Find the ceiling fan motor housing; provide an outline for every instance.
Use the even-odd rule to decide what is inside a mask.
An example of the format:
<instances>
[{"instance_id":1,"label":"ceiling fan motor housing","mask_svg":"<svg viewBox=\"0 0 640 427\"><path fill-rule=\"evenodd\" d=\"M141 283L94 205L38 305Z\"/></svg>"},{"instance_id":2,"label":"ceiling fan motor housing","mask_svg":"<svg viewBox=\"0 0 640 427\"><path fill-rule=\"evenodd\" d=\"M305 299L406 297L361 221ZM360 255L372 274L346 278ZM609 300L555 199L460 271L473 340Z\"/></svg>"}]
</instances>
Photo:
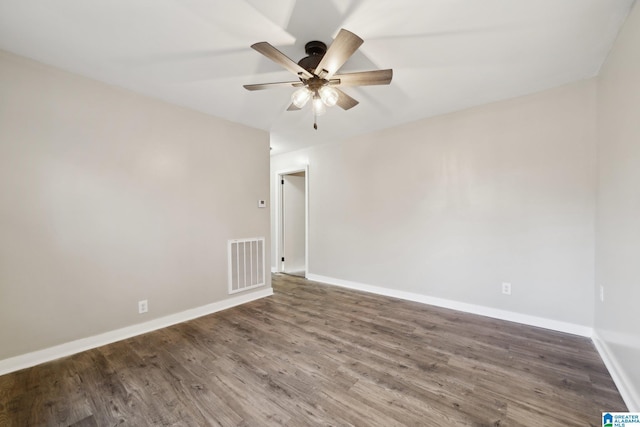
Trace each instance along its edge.
<instances>
[{"instance_id":1,"label":"ceiling fan motor housing","mask_svg":"<svg viewBox=\"0 0 640 427\"><path fill-rule=\"evenodd\" d=\"M298 63L301 67L313 74L318 65L327 51L327 47L325 43L320 41L311 41L305 44L305 52L308 56L301 59Z\"/></svg>"}]
</instances>

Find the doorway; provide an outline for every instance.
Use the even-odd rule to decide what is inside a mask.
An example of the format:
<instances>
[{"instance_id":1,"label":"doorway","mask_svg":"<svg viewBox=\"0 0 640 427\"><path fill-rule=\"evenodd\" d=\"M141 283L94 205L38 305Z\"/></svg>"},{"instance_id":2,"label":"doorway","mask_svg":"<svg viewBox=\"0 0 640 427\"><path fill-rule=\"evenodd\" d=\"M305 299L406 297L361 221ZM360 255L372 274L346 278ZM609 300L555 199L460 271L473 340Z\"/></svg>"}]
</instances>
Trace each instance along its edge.
<instances>
[{"instance_id":1,"label":"doorway","mask_svg":"<svg viewBox=\"0 0 640 427\"><path fill-rule=\"evenodd\" d=\"M276 224L276 261L276 271L298 276L306 277L308 265L308 245L307 238L308 234L307 221L308 191L308 168L301 170L278 172L276 179L278 202Z\"/></svg>"}]
</instances>

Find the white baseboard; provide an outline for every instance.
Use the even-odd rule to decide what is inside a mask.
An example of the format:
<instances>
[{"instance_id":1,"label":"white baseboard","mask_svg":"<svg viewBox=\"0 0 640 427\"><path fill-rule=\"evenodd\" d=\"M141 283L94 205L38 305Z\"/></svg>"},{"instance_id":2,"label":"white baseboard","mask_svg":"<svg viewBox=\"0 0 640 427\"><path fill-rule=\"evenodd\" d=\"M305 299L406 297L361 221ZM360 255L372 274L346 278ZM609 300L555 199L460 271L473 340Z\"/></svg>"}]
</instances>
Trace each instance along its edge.
<instances>
[{"instance_id":1,"label":"white baseboard","mask_svg":"<svg viewBox=\"0 0 640 427\"><path fill-rule=\"evenodd\" d=\"M397 290L383 287L368 285L360 283L313 274L307 274L307 279L310 280L343 287L406 300L465 312L508 321L529 325L591 338L593 333L593 328L581 325L507 311L484 306L465 303L456 301L433 297L421 294Z\"/></svg>"},{"instance_id":2,"label":"white baseboard","mask_svg":"<svg viewBox=\"0 0 640 427\"><path fill-rule=\"evenodd\" d=\"M594 331L592 338L595 346L610 374L630 412L640 412L640 392L624 372L607 343Z\"/></svg>"},{"instance_id":3,"label":"white baseboard","mask_svg":"<svg viewBox=\"0 0 640 427\"><path fill-rule=\"evenodd\" d=\"M0 361L0 376L5 374L27 368L63 357L69 356L84 351L163 328L217 312L252 301L273 295L273 288L268 288L232 297L221 301L152 320L90 337L73 341L45 349L6 359Z\"/></svg>"}]
</instances>

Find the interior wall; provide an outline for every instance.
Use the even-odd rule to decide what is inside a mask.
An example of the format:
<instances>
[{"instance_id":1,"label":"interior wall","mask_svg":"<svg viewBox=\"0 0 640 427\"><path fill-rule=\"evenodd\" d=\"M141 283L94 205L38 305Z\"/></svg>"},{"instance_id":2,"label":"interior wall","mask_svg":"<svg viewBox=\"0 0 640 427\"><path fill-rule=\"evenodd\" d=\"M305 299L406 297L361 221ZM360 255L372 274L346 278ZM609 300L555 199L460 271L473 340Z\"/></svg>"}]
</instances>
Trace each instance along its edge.
<instances>
[{"instance_id":1,"label":"interior wall","mask_svg":"<svg viewBox=\"0 0 640 427\"><path fill-rule=\"evenodd\" d=\"M0 54L0 360L105 332L230 298L227 293L227 239L265 236L270 241L268 209L258 209L257 200L268 198L269 134L155 100L59 70L4 52ZM137 301L147 298L150 312L139 316Z\"/></svg>"},{"instance_id":2,"label":"interior wall","mask_svg":"<svg viewBox=\"0 0 640 427\"><path fill-rule=\"evenodd\" d=\"M597 301L595 305L595 329L598 336L604 343L613 363L612 367L623 383L623 392L630 410L640 411L640 321L638 317L638 303L640 299L640 264L637 259L640 252L640 140L640 30L640 8L636 5L627 19L600 74L598 113L599 122L598 157L598 176L596 236L597 249L596 264ZM600 285L604 292L604 302L599 299Z\"/></svg>"},{"instance_id":3,"label":"interior wall","mask_svg":"<svg viewBox=\"0 0 640 427\"><path fill-rule=\"evenodd\" d=\"M473 304L591 327L593 322L594 282L595 130L596 82L590 80L537 94L417 122L337 143L272 157L272 170L297 167L308 162L310 170L309 191L309 274ZM512 283L512 295L501 294L502 281Z\"/></svg>"}]
</instances>

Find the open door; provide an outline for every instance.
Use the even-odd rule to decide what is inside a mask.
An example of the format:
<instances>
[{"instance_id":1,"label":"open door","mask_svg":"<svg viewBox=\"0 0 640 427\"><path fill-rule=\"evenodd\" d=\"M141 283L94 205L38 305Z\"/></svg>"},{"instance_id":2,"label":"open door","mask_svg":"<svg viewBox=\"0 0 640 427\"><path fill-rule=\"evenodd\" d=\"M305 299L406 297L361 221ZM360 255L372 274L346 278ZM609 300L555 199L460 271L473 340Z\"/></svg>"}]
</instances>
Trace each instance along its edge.
<instances>
[{"instance_id":1,"label":"open door","mask_svg":"<svg viewBox=\"0 0 640 427\"><path fill-rule=\"evenodd\" d=\"M306 277L306 177L305 172L299 172L297 173L282 175L281 183L282 217L282 228L282 271L286 273Z\"/></svg>"},{"instance_id":2,"label":"open door","mask_svg":"<svg viewBox=\"0 0 640 427\"><path fill-rule=\"evenodd\" d=\"M309 175L308 165L301 168L276 171L275 176L275 196L273 226L274 224L274 247L273 260L274 272L281 272L298 275L305 277L308 271L309 257L308 227Z\"/></svg>"}]
</instances>

